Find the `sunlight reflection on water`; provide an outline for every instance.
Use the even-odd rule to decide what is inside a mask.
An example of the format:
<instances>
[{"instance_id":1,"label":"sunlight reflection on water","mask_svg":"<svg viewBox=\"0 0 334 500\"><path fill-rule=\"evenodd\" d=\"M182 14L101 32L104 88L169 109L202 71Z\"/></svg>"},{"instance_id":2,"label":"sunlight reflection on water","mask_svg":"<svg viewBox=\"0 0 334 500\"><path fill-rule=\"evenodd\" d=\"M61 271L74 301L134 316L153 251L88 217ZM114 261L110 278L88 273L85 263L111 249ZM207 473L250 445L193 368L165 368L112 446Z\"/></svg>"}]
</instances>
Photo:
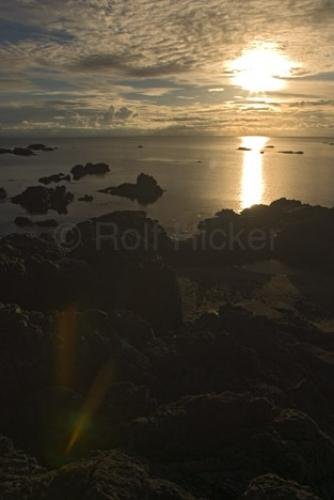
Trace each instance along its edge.
<instances>
[{"instance_id":1,"label":"sunlight reflection on water","mask_svg":"<svg viewBox=\"0 0 334 500\"><path fill-rule=\"evenodd\" d=\"M244 152L241 181L241 209L247 208L255 204L261 203L264 190L263 167L263 154L261 154L268 141L268 137L256 136L244 136L241 141L241 147L250 149Z\"/></svg>"}]
</instances>

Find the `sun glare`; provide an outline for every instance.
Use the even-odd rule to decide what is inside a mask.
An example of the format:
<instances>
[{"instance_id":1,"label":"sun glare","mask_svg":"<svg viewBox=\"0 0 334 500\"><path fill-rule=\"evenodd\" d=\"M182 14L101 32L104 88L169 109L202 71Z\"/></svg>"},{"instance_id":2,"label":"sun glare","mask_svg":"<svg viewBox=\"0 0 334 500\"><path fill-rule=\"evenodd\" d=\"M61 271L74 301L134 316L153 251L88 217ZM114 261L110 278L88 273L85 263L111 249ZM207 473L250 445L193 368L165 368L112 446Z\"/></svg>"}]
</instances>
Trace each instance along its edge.
<instances>
[{"instance_id":1,"label":"sun glare","mask_svg":"<svg viewBox=\"0 0 334 500\"><path fill-rule=\"evenodd\" d=\"M241 209L247 208L255 204L261 203L264 189L263 170L263 155L261 152L269 140L267 137L257 136L246 137L242 137L241 146L246 149L244 153L241 183Z\"/></svg>"},{"instance_id":2,"label":"sun glare","mask_svg":"<svg viewBox=\"0 0 334 500\"><path fill-rule=\"evenodd\" d=\"M266 46L257 47L245 50L239 58L230 63L229 68L233 73L232 79L233 83L250 92L254 92L277 91L283 89L286 85L284 78L291 76L291 72L294 65L292 61L272 45L264 45Z\"/></svg>"}]
</instances>

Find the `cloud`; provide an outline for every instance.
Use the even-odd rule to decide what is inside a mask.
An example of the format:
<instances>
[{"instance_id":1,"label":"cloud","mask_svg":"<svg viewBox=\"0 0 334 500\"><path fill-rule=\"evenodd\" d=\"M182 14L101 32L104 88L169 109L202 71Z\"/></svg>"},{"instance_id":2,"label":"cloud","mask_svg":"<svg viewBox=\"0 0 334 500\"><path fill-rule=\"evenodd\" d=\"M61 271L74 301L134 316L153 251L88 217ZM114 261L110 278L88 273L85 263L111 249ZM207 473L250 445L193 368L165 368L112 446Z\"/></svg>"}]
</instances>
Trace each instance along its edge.
<instances>
[{"instance_id":1,"label":"cloud","mask_svg":"<svg viewBox=\"0 0 334 500\"><path fill-rule=\"evenodd\" d=\"M187 129L211 130L244 130L252 122L274 128L286 126L300 128L314 127L317 120L330 129L330 116L334 118L331 102L334 79L334 0L173 0L12 0L3 2L0 25L0 60L6 73L0 77L0 97L4 102L12 103L10 123L18 127L46 123L48 127L81 127L85 128L126 127L136 130L178 126L183 122ZM260 105L246 104L246 93L231 84L227 63L256 42L272 42L302 67L287 82L287 92L269 93L271 101ZM0 117L2 123L6 122L6 114ZM300 114L294 117L296 108Z\"/></svg>"}]
</instances>

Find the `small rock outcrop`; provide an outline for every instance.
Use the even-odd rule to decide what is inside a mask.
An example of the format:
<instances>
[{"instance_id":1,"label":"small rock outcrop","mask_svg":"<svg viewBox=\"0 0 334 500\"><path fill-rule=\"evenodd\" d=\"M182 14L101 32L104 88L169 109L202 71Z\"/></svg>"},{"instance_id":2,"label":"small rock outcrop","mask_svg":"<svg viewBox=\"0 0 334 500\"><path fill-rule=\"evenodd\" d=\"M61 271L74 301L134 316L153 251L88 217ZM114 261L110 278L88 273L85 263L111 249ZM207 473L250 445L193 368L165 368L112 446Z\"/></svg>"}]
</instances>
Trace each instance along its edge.
<instances>
[{"instance_id":1,"label":"small rock outcrop","mask_svg":"<svg viewBox=\"0 0 334 500\"><path fill-rule=\"evenodd\" d=\"M56 147L49 147L43 144L32 144L27 147L14 147L13 149L5 148L0 148L0 154L12 154L20 156L32 156L36 154L35 152L44 151L44 152L48 152L53 151L57 149Z\"/></svg>"},{"instance_id":2,"label":"small rock outcrop","mask_svg":"<svg viewBox=\"0 0 334 500\"><path fill-rule=\"evenodd\" d=\"M28 146L28 149L35 151L41 151L48 152L53 151L57 149L56 147L50 147L43 144L38 144L38 143L36 144L32 144Z\"/></svg>"},{"instance_id":3,"label":"small rock outcrop","mask_svg":"<svg viewBox=\"0 0 334 500\"><path fill-rule=\"evenodd\" d=\"M305 153L302 151L295 151L289 150L285 150L283 151L279 151L279 153L284 154L288 154L292 155L294 154L298 155L302 155Z\"/></svg>"},{"instance_id":4,"label":"small rock outcrop","mask_svg":"<svg viewBox=\"0 0 334 500\"><path fill-rule=\"evenodd\" d=\"M105 174L110 171L110 166L104 163L97 163L95 164L91 163L87 163L85 166L80 164L74 166L71 170L72 175L75 180L78 180L85 176L90 175L101 175Z\"/></svg>"},{"instance_id":5,"label":"small rock outcrop","mask_svg":"<svg viewBox=\"0 0 334 500\"><path fill-rule=\"evenodd\" d=\"M152 176L142 173L138 176L135 184L131 183L124 183L118 186L106 188L107 189L100 190L100 192L118 196L128 198L132 200L137 200L140 204L144 205L152 203L156 201L163 195L163 190Z\"/></svg>"},{"instance_id":6,"label":"small rock outcrop","mask_svg":"<svg viewBox=\"0 0 334 500\"><path fill-rule=\"evenodd\" d=\"M40 186L32 186L27 188L24 192L12 198L12 203L21 205L24 208L30 213L45 214L50 210L54 210L60 213L67 213L67 206L73 201L74 197L72 193L67 191L64 186L59 186L54 189Z\"/></svg>"},{"instance_id":7,"label":"small rock outcrop","mask_svg":"<svg viewBox=\"0 0 334 500\"><path fill-rule=\"evenodd\" d=\"M87 195L87 194L83 196L79 198L78 197L78 201L85 202L92 202L94 199L94 197L90 195Z\"/></svg>"},{"instance_id":8,"label":"small rock outcrop","mask_svg":"<svg viewBox=\"0 0 334 500\"><path fill-rule=\"evenodd\" d=\"M7 198L7 193L5 189L1 187L0 188L0 201L1 201Z\"/></svg>"},{"instance_id":9,"label":"small rock outcrop","mask_svg":"<svg viewBox=\"0 0 334 500\"><path fill-rule=\"evenodd\" d=\"M54 174L50 176L42 177L39 180L39 182L45 185L49 185L51 183L58 183L64 181L70 181L72 176L61 173L58 174Z\"/></svg>"},{"instance_id":10,"label":"small rock outcrop","mask_svg":"<svg viewBox=\"0 0 334 500\"><path fill-rule=\"evenodd\" d=\"M36 154L30 149L28 148L16 147L12 150L12 154L20 156L32 156Z\"/></svg>"}]
</instances>

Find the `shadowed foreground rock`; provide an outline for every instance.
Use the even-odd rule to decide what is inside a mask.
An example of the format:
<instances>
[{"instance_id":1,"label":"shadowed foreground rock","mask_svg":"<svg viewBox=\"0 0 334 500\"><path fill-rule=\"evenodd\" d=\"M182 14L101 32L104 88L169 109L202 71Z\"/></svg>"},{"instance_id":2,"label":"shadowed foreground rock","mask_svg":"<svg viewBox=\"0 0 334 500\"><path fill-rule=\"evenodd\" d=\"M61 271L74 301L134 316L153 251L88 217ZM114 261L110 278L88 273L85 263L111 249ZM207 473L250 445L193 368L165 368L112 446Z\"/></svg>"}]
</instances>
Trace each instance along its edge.
<instances>
[{"instance_id":1,"label":"shadowed foreground rock","mask_svg":"<svg viewBox=\"0 0 334 500\"><path fill-rule=\"evenodd\" d=\"M312 493L310 489L295 482L285 480L273 474L266 474L268 475L261 476L252 481L242 498L249 500L269 500L267 499L276 500L319 500L321 498Z\"/></svg>"},{"instance_id":2,"label":"shadowed foreground rock","mask_svg":"<svg viewBox=\"0 0 334 500\"><path fill-rule=\"evenodd\" d=\"M198 236L177 248L160 225L140 211L116 212L72 226L66 235L58 232L42 238L16 234L0 239L0 431L5 438L0 439L0 499L13 500L140 499L252 500L333 500L334 483L334 426L333 422L334 338L328 319L332 319L332 296L326 310L312 289L320 284L322 298L325 275L333 268L332 235L325 232L333 225L333 210L304 205L297 201L283 199L266 206L257 206L238 214L224 210L199 226L208 238L216 228L227 228L231 222L247 232L255 228L274 231L275 246L259 253L201 248L196 252L188 247ZM215 285L225 284L221 271L234 275L236 296L230 295L213 307L210 303L206 312L184 322L178 276L191 266L205 278L212 273ZM275 257L282 261L272 290L272 276L235 264ZM285 304L276 285L289 279L295 301ZM263 309L250 309L263 293ZM241 272L247 282L247 298L239 280ZM248 284L256 274L256 287L250 292ZM267 304L272 291L275 298L272 308ZM306 282L304 298L298 284ZM297 247L300 252L297 263L293 252ZM313 266L315 253L321 262ZM298 243L303 234L305 248Z\"/></svg>"},{"instance_id":3,"label":"shadowed foreground rock","mask_svg":"<svg viewBox=\"0 0 334 500\"><path fill-rule=\"evenodd\" d=\"M187 266L205 266L213 262L220 265L240 264L274 258L302 268L313 266L319 268L332 269L334 264L334 209L303 204L299 201L282 198L273 202L269 205L256 205L243 211L239 214L231 210L222 210L213 217L199 222L198 233L193 237L181 242L179 251L176 256L176 264L180 264Z\"/></svg>"}]
</instances>

